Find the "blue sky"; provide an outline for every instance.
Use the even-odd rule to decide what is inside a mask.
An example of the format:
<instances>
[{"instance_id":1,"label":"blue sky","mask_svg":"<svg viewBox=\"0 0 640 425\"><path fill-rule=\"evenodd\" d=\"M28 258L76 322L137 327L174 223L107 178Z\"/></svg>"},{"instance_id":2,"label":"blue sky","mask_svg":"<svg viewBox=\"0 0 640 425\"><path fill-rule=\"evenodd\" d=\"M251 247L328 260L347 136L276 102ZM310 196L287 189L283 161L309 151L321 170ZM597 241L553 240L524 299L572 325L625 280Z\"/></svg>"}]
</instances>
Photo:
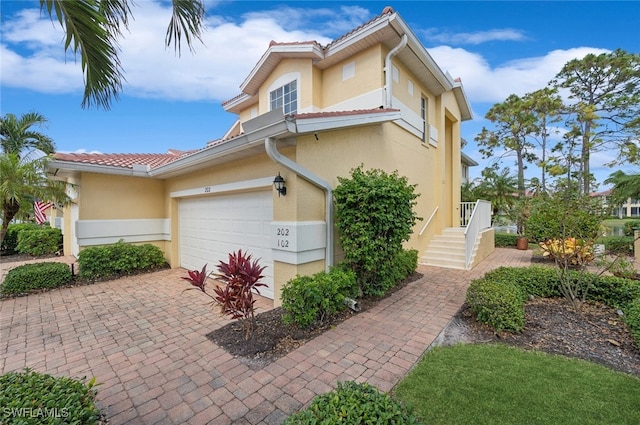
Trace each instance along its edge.
<instances>
[{"instance_id":1,"label":"blue sky","mask_svg":"<svg viewBox=\"0 0 640 425\"><path fill-rule=\"evenodd\" d=\"M469 142L464 151L482 164L472 169L472 179L491 161L482 159L473 140L482 127L491 125L484 118L486 110L512 93L522 95L545 86L567 61L591 53L602 53L619 48L636 53L640 52L640 2L558 2L548 1L526 2L496 1L450 2L412 1L393 2L311 1L281 2L259 1L207 1L207 29L203 37L204 45L196 45L195 55L185 49L180 57L164 47L164 35L169 18L167 2L137 0L133 12L135 18L120 45L126 80L122 94L109 111L81 109L83 81L80 65L70 53L64 54L62 32L58 24L40 13L38 0L1 1L0 6L2 20L0 48L0 114L39 112L49 120L49 127L41 130L53 138L58 151L118 153L137 152L165 152L169 149L191 149L203 147L207 141L221 137L235 120L235 115L224 112L221 102L240 94L239 86L273 39L278 42L315 40L325 44L381 13L385 6L391 5L411 27L440 66L454 77L461 77L475 118L462 124L462 135ZM614 169L601 166L613 158L611 151L592 154L592 169L601 183ZM505 158L502 165L514 167L513 158ZM624 171L637 172L640 167L623 166ZM537 176L537 169L530 169L527 176Z\"/></svg>"}]
</instances>

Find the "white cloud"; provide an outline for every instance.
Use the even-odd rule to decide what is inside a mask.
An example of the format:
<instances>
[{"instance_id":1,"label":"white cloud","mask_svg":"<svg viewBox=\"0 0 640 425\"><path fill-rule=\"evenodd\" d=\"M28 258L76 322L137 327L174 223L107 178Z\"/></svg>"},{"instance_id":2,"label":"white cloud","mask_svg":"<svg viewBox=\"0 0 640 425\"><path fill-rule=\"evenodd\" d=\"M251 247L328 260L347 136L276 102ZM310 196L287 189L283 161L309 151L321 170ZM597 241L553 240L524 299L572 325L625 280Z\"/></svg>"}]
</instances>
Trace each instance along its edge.
<instances>
[{"instance_id":1,"label":"white cloud","mask_svg":"<svg viewBox=\"0 0 640 425\"><path fill-rule=\"evenodd\" d=\"M486 60L479 54L471 52L461 48L455 48L448 46L439 46L427 49L441 67L455 77L460 77L471 104L475 102L488 103L494 103L502 101L511 94L522 95L545 87L550 80L555 76L568 61L577 58L581 58L590 53L598 54L608 52L608 50L588 47L581 47L564 50L554 50L543 56L531 58L524 58L507 62L492 68Z\"/></svg>"},{"instance_id":2,"label":"white cloud","mask_svg":"<svg viewBox=\"0 0 640 425\"><path fill-rule=\"evenodd\" d=\"M154 1L139 2L133 11L134 17L120 42L120 59L125 72L124 94L133 96L177 100L225 100L239 94L239 86L267 48L271 40L282 42L290 41L313 40L326 44L332 40L320 34L299 29L286 30L279 22L294 22L286 19L289 12L294 19L310 19L312 14L304 14L295 9L287 8L270 13L248 14L241 23L229 22L219 16L209 16L202 39L204 44L194 43L196 54L191 54L184 44L181 56L175 55L173 48L164 48L166 28L170 18L170 10ZM2 27L3 43L0 47L2 55L2 85L30 89L46 93L81 92L83 85L80 64L69 58L65 58L61 28L35 10L26 10ZM350 7L347 21L350 25L364 13L364 9ZM337 20L332 24L339 27L341 21Z\"/></svg>"},{"instance_id":3,"label":"white cloud","mask_svg":"<svg viewBox=\"0 0 640 425\"><path fill-rule=\"evenodd\" d=\"M422 31L425 39L429 42L441 43L447 45L451 44L456 45L469 44L476 45L493 41L522 41L528 39L521 30L507 28L503 29L493 29L484 31L455 33L447 32L441 32L436 28L431 28Z\"/></svg>"}]
</instances>

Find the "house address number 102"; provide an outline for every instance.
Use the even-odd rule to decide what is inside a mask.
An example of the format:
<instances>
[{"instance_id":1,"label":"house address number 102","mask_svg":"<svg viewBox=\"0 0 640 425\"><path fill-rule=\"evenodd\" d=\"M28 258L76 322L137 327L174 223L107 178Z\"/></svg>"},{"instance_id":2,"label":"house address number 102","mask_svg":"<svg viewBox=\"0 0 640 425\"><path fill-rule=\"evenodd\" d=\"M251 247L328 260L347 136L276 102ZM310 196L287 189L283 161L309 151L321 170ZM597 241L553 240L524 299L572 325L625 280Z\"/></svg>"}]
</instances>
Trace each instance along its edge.
<instances>
[{"instance_id":1,"label":"house address number 102","mask_svg":"<svg viewBox=\"0 0 640 425\"><path fill-rule=\"evenodd\" d=\"M274 230L276 230L276 246L279 248L290 248L290 240L291 232L290 228L284 227L278 227Z\"/></svg>"}]
</instances>

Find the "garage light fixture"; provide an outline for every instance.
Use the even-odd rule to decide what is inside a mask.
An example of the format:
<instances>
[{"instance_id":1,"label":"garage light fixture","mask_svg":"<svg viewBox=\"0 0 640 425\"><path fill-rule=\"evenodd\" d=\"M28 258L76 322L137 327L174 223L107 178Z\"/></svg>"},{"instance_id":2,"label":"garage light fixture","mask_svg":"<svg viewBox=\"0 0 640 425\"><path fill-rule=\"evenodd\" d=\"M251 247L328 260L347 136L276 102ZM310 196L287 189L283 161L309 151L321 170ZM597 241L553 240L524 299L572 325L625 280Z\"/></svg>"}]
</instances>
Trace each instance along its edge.
<instances>
[{"instance_id":1,"label":"garage light fixture","mask_svg":"<svg viewBox=\"0 0 640 425\"><path fill-rule=\"evenodd\" d=\"M281 195L284 196L286 195L286 191L285 182L284 178L278 173L273 182L274 186L278 193L280 198Z\"/></svg>"}]
</instances>

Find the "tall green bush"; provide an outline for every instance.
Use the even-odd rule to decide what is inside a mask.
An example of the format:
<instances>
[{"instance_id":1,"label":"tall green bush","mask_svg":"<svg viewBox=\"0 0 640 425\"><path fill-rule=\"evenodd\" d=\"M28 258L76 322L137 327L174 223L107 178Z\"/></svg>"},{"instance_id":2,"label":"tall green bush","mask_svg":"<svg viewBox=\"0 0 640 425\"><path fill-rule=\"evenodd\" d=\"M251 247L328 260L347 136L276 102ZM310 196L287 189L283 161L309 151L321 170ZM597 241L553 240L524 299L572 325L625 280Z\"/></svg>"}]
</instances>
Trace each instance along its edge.
<instances>
[{"instance_id":1,"label":"tall green bush","mask_svg":"<svg viewBox=\"0 0 640 425\"><path fill-rule=\"evenodd\" d=\"M514 233L503 233L495 232L495 247L515 247L517 243L518 235Z\"/></svg>"},{"instance_id":2,"label":"tall green bush","mask_svg":"<svg viewBox=\"0 0 640 425\"><path fill-rule=\"evenodd\" d=\"M381 295L394 284L393 263L402 249L402 243L408 240L418 217L413 209L416 203L415 185L410 185L406 177L399 176L397 171L390 174L378 169L364 171L362 166L351 170L351 178L338 177L339 184L334 191L336 214L336 224L339 230L341 244L345 254L345 262L355 271L358 282L364 294L371 295Z\"/></svg>"}]
</instances>

